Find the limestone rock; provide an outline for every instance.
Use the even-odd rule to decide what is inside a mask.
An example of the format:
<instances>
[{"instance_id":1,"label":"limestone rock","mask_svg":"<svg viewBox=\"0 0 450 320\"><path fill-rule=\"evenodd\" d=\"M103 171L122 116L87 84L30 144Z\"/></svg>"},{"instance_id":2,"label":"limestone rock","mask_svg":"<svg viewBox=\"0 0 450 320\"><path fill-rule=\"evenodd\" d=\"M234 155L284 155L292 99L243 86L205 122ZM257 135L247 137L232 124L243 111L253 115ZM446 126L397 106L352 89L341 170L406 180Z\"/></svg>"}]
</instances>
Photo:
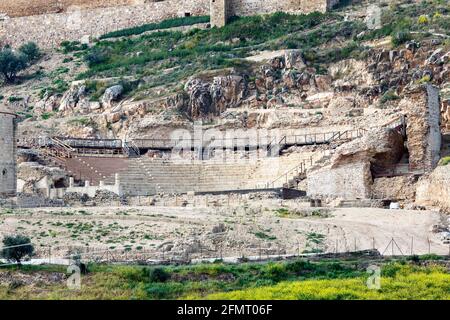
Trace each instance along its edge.
<instances>
[{"instance_id":1,"label":"limestone rock","mask_svg":"<svg viewBox=\"0 0 450 320\"><path fill-rule=\"evenodd\" d=\"M387 167L398 162L401 158L404 152L404 144L402 135L395 130L384 128L370 130L360 138L345 144L337 148L335 153L331 159L332 167L336 167L343 164L362 162L368 161L380 168Z\"/></svg>"},{"instance_id":2,"label":"limestone rock","mask_svg":"<svg viewBox=\"0 0 450 320\"><path fill-rule=\"evenodd\" d=\"M301 50L291 49L293 50L286 50L284 60L285 58L285 68L288 69L294 69L301 70L307 67L306 66Z\"/></svg>"},{"instance_id":3,"label":"limestone rock","mask_svg":"<svg viewBox=\"0 0 450 320\"><path fill-rule=\"evenodd\" d=\"M120 98L123 93L124 89L122 85L114 85L114 86L107 88L101 99L101 101L105 108L109 108L112 107L112 102L116 101Z\"/></svg>"},{"instance_id":4,"label":"limestone rock","mask_svg":"<svg viewBox=\"0 0 450 320\"><path fill-rule=\"evenodd\" d=\"M189 100L187 112L192 118L202 118L212 114L216 114L216 110L213 109L212 102L212 98L210 92L210 84L200 79L192 79L187 82L185 86L185 90L189 96Z\"/></svg>"},{"instance_id":5,"label":"limestone rock","mask_svg":"<svg viewBox=\"0 0 450 320\"><path fill-rule=\"evenodd\" d=\"M239 106L239 105L245 97L247 90L247 84L244 78L240 76L234 75L218 77L213 78L213 82L210 88L211 96L216 110L219 114L229 108L233 108Z\"/></svg>"},{"instance_id":6,"label":"limestone rock","mask_svg":"<svg viewBox=\"0 0 450 320\"><path fill-rule=\"evenodd\" d=\"M77 105L81 98L85 97L86 93L86 87L85 85L75 84L63 95L59 108L60 113L61 112L65 112L70 111L76 108Z\"/></svg>"},{"instance_id":7,"label":"limestone rock","mask_svg":"<svg viewBox=\"0 0 450 320\"><path fill-rule=\"evenodd\" d=\"M193 118L206 118L219 115L227 109L239 106L242 101L245 97L247 92L247 85L246 81L243 77L236 75L215 77L211 83L198 78L191 78L185 85L185 91L189 97L186 110L189 115Z\"/></svg>"},{"instance_id":8,"label":"limestone rock","mask_svg":"<svg viewBox=\"0 0 450 320\"><path fill-rule=\"evenodd\" d=\"M418 181L417 188L416 203L420 205L431 206L437 206L441 208L445 213L450 213L450 165L444 166L439 166L429 175L424 176Z\"/></svg>"},{"instance_id":9,"label":"limestone rock","mask_svg":"<svg viewBox=\"0 0 450 320\"><path fill-rule=\"evenodd\" d=\"M36 105L35 109L40 113L48 112L52 112L58 109L58 97L55 95L45 95L42 100L39 101Z\"/></svg>"},{"instance_id":10,"label":"limestone rock","mask_svg":"<svg viewBox=\"0 0 450 320\"><path fill-rule=\"evenodd\" d=\"M415 185L417 181L413 176L400 176L396 177L383 177L375 179L372 188L372 196L377 199L388 199L396 201L406 201L404 200L412 201L415 199L416 187Z\"/></svg>"},{"instance_id":11,"label":"limestone rock","mask_svg":"<svg viewBox=\"0 0 450 320\"><path fill-rule=\"evenodd\" d=\"M36 162L23 162L18 165L18 176L17 174L18 181L19 191L26 193L41 193L43 189L46 191L47 187L54 185L57 183L68 185L68 174L63 170L57 167L51 167L42 165Z\"/></svg>"}]
</instances>

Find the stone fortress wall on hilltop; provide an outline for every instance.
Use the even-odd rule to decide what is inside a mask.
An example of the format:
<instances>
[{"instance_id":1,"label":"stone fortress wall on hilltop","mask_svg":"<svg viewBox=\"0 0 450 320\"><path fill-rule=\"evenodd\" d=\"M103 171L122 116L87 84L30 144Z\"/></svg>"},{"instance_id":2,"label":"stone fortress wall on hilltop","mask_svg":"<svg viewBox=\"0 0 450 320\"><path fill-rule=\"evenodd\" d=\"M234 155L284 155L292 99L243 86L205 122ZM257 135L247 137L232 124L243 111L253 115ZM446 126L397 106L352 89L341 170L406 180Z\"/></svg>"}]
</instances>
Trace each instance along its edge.
<instances>
[{"instance_id":1,"label":"stone fortress wall on hilltop","mask_svg":"<svg viewBox=\"0 0 450 320\"><path fill-rule=\"evenodd\" d=\"M70 11L77 8L86 9L127 5L138 4L139 2L143 2L146 0L2 0L0 3L0 12L12 17L19 17L55 13L60 13Z\"/></svg>"},{"instance_id":2,"label":"stone fortress wall on hilltop","mask_svg":"<svg viewBox=\"0 0 450 320\"><path fill-rule=\"evenodd\" d=\"M109 32L121 29L159 21L170 18L192 15L210 15L210 6L218 0L77 0L2 0L0 6L0 42L16 46L29 41L33 41L43 48L57 47L62 41L73 41L80 40L88 36L96 37ZM269 13L279 11L298 13L307 13L315 11L324 12L339 2L339 0L220 0L226 3L226 16L242 16ZM213 10L212 22L215 15L220 15L224 13Z\"/></svg>"}]
</instances>

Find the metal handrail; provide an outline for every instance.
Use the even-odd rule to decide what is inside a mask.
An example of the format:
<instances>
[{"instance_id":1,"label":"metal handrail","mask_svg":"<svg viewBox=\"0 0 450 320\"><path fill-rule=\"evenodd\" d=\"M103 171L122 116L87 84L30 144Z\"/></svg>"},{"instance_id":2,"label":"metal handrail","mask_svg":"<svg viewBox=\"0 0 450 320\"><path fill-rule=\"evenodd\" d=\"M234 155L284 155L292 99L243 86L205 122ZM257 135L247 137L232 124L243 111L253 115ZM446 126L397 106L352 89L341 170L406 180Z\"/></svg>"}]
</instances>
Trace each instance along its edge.
<instances>
[{"instance_id":1,"label":"metal handrail","mask_svg":"<svg viewBox=\"0 0 450 320\"><path fill-rule=\"evenodd\" d=\"M306 160L308 159L303 159L301 163L293 168L287 171L281 175L271 182L267 183L267 186L270 187L270 186L274 187L275 183L276 182L281 179L284 178L287 180L287 176L292 172L300 168L299 174L307 173L306 172ZM312 156L309 160L312 162ZM286 181L287 184L288 181Z\"/></svg>"}]
</instances>

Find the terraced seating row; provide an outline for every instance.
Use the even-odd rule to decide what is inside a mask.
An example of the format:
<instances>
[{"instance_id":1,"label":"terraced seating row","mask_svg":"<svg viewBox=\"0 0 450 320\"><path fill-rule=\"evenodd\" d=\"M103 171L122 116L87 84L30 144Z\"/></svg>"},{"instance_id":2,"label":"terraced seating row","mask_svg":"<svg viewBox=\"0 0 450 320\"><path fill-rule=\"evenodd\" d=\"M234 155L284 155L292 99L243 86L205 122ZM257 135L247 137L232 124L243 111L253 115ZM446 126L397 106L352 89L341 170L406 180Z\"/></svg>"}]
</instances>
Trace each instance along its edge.
<instances>
[{"instance_id":1,"label":"terraced seating row","mask_svg":"<svg viewBox=\"0 0 450 320\"><path fill-rule=\"evenodd\" d=\"M239 160L235 162L199 161L188 163L178 161L158 160L142 157L134 159L129 159L129 164L126 170L122 170L119 174L121 184L125 193L133 195L148 195L160 192L169 193L207 192L252 189L264 187L287 172L305 159L305 154L295 154L274 158L266 158L255 160ZM269 187L282 187L285 182L281 179Z\"/></svg>"}]
</instances>

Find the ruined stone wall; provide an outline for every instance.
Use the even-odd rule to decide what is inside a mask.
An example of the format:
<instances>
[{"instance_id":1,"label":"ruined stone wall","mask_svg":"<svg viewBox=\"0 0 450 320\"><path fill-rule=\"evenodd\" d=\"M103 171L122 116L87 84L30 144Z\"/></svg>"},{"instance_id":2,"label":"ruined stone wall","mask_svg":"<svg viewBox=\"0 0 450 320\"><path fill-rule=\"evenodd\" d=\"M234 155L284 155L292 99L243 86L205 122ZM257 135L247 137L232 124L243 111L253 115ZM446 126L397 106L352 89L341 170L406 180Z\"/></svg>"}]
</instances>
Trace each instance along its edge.
<instances>
[{"instance_id":1,"label":"ruined stone wall","mask_svg":"<svg viewBox=\"0 0 450 320\"><path fill-rule=\"evenodd\" d=\"M51 13L58 13L72 10L74 7L83 8L94 8L114 6L127 5L139 3L139 1L143 2L145 0L0 0L0 13L4 13L11 17L15 17L37 15Z\"/></svg>"},{"instance_id":2,"label":"ruined stone wall","mask_svg":"<svg viewBox=\"0 0 450 320\"><path fill-rule=\"evenodd\" d=\"M315 11L324 12L328 9L330 5L339 0L274 0L230 0L230 5L231 15L244 16L249 15L269 13L280 11L294 13L309 13Z\"/></svg>"},{"instance_id":3,"label":"ruined stone wall","mask_svg":"<svg viewBox=\"0 0 450 320\"><path fill-rule=\"evenodd\" d=\"M211 0L210 5L211 26L220 27L226 26L225 25L231 13L230 9L230 0Z\"/></svg>"},{"instance_id":4,"label":"ruined stone wall","mask_svg":"<svg viewBox=\"0 0 450 320\"><path fill-rule=\"evenodd\" d=\"M416 203L427 206L437 206L439 207L448 213L450 213L450 165L445 166L438 166L429 176L425 176L420 179L417 185L416 196Z\"/></svg>"},{"instance_id":5,"label":"ruined stone wall","mask_svg":"<svg viewBox=\"0 0 450 320\"><path fill-rule=\"evenodd\" d=\"M407 120L407 138L408 136L407 146L409 153L409 160L410 164L413 169L423 169L430 170L436 166L440 158L441 141L440 124L440 116L439 89L431 85L427 85L412 89L407 93L405 98L399 103L399 107L406 112Z\"/></svg>"},{"instance_id":6,"label":"ruined stone wall","mask_svg":"<svg viewBox=\"0 0 450 320\"><path fill-rule=\"evenodd\" d=\"M13 196L16 191L16 141L15 137L16 127L15 116L8 113L2 113L0 110L0 197L5 196Z\"/></svg>"},{"instance_id":7,"label":"ruined stone wall","mask_svg":"<svg viewBox=\"0 0 450 320\"><path fill-rule=\"evenodd\" d=\"M307 195L311 197L326 197L348 199L365 199L370 198L371 192L371 179L370 164L367 162L361 162L357 163L350 163L334 168L326 167L308 174L307 183Z\"/></svg>"},{"instance_id":8,"label":"ruined stone wall","mask_svg":"<svg viewBox=\"0 0 450 320\"><path fill-rule=\"evenodd\" d=\"M49 48L57 46L63 41L67 40L72 41L79 40L87 36L97 37L109 32L175 17L181 17L187 15L210 15L210 4L213 0L96 0L92 1L82 0L38 0L32 3L27 0L21 0L17 3L12 0L0 4L0 41L16 46L28 41L33 41L43 48ZM242 16L269 13L280 11L295 13L308 13L314 11L324 12L340 0L214 0L217 5L213 7L212 18L213 25L221 26L227 17L234 15ZM3 18L1 12L9 13L10 17ZM26 1L26 6L22 3Z\"/></svg>"},{"instance_id":9,"label":"ruined stone wall","mask_svg":"<svg viewBox=\"0 0 450 320\"><path fill-rule=\"evenodd\" d=\"M427 158L427 162L431 164L433 168L437 165L440 159L440 153L442 142L442 138L440 129L441 115L440 109L439 88L435 87L431 85L427 85L427 103L429 118L429 130L428 139Z\"/></svg>"},{"instance_id":10,"label":"ruined stone wall","mask_svg":"<svg viewBox=\"0 0 450 320\"><path fill-rule=\"evenodd\" d=\"M72 41L79 40L86 36L96 37L112 31L159 21L170 18L183 17L188 13L192 15L209 15L209 0L167 0L156 2L146 2L145 4L92 9L88 10L78 10L70 12L45 14L41 15L22 17L0 20L0 40L15 46L29 41L33 41L43 48L57 47L63 41L67 40Z\"/></svg>"}]
</instances>

